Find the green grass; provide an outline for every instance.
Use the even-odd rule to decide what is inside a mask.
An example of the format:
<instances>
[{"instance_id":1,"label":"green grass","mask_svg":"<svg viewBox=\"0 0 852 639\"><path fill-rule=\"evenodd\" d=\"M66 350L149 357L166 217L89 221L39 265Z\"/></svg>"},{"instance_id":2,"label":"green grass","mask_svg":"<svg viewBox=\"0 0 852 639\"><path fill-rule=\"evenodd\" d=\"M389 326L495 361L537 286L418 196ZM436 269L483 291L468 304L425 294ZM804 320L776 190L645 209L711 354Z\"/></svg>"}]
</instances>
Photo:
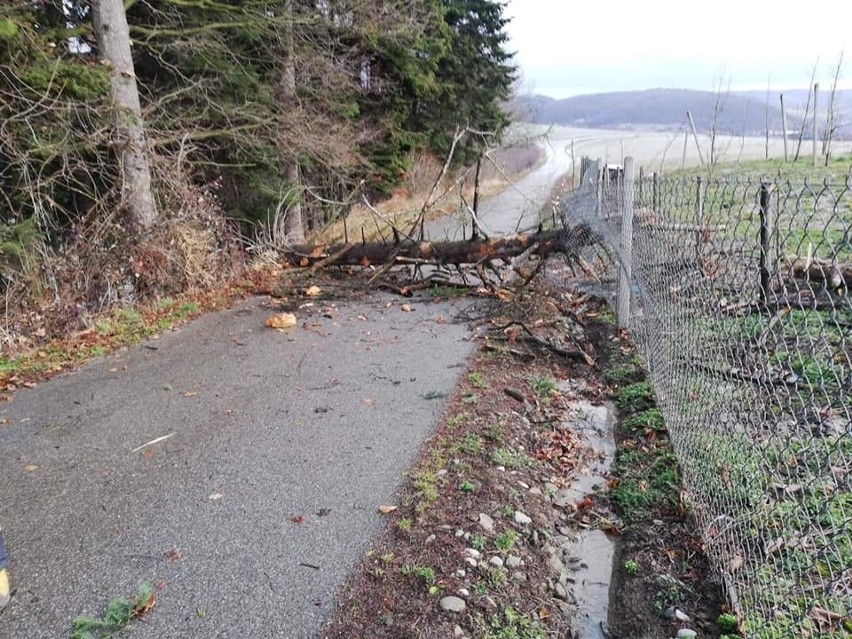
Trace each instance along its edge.
<instances>
[{"instance_id":1,"label":"green grass","mask_svg":"<svg viewBox=\"0 0 852 639\"><path fill-rule=\"evenodd\" d=\"M108 603L101 617L80 616L74 619L70 639L109 639L124 629L135 619L144 614L153 605L154 597L153 585L149 584L141 584L133 598L129 599L122 597L117 598Z\"/></svg>"},{"instance_id":2,"label":"green grass","mask_svg":"<svg viewBox=\"0 0 852 639\"><path fill-rule=\"evenodd\" d=\"M546 397L556 391L557 387L557 383L552 379L541 377L533 377L530 382L531 388L536 395L540 397Z\"/></svg>"},{"instance_id":3,"label":"green grass","mask_svg":"<svg viewBox=\"0 0 852 639\"><path fill-rule=\"evenodd\" d=\"M403 576L414 576L422 580L428 585L434 584L437 578L436 572L432 567L417 565L405 565L399 570Z\"/></svg>"},{"instance_id":4,"label":"green grass","mask_svg":"<svg viewBox=\"0 0 852 639\"><path fill-rule=\"evenodd\" d=\"M487 384L482 374L474 371L468 374L468 380L472 386L476 388L483 389L487 387Z\"/></svg>"},{"instance_id":5,"label":"green grass","mask_svg":"<svg viewBox=\"0 0 852 639\"><path fill-rule=\"evenodd\" d=\"M506 446L501 446L491 451L491 459L498 465L503 466L508 469L516 469L533 466L536 461L524 453L515 449L510 448Z\"/></svg>"},{"instance_id":6,"label":"green grass","mask_svg":"<svg viewBox=\"0 0 852 639\"><path fill-rule=\"evenodd\" d=\"M618 392L616 401L618 409L623 412L637 413L652 408L655 404L654 393L650 382L645 381L641 381L622 387Z\"/></svg>"},{"instance_id":7,"label":"green grass","mask_svg":"<svg viewBox=\"0 0 852 639\"><path fill-rule=\"evenodd\" d=\"M457 450L470 455L477 455L481 454L484 448L482 440L478 435L471 433L467 433L456 446Z\"/></svg>"},{"instance_id":8,"label":"green grass","mask_svg":"<svg viewBox=\"0 0 852 639\"><path fill-rule=\"evenodd\" d=\"M524 614L511 607L506 607L502 611L493 613L487 618L480 613L476 614L473 619L474 629L472 635L478 639L545 639L548 635L534 614Z\"/></svg>"},{"instance_id":9,"label":"green grass","mask_svg":"<svg viewBox=\"0 0 852 639\"><path fill-rule=\"evenodd\" d=\"M494 541L495 547L502 552L508 552L514 548L517 538L517 534L512 530L508 530L497 535Z\"/></svg>"}]
</instances>

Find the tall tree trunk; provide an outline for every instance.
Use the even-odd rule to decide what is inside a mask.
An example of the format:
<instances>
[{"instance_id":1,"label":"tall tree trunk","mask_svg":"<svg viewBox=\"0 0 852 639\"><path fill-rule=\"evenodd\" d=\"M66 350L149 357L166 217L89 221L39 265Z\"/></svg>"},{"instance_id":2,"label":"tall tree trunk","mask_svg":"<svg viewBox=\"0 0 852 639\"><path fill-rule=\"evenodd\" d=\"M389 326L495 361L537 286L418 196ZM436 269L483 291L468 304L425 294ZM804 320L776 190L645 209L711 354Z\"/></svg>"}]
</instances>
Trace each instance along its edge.
<instances>
[{"instance_id":1,"label":"tall tree trunk","mask_svg":"<svg viewBox=\"0 0 852 639\"><path fill-rule=\"evenodd\" d=\"M282 155L285 165L285 179L295 191L293 195L293 202L288 208L284 216L283 227L286 242L293 244L299 244L305 241L303 217L301 202L301 193L299 189L299 169L298 162L289 156L285 149L282 149ZM284 31L286 58L279 87L280 106L284 109L296 107L296 88L294 32L292 23L286 26ZM286 5L286 10L288 17L293 17L293 5L292 0L287 0ZM286 142L280 140L279 144L284 145Z\"/></svg>"},{"instance_id":2,"label":"tall tree trunk","mask_svg":"<svg viewBox=\"0 0 852 639\"><path fill-rule=\"evenodd\" d=\"M123 181L122 189L134 222L143 227L151 226L157 219L157 210L152 187L152 182L139 96L131 53L129 31L125 12L122 0L94 0L92 4L93 26L101 59L110 65L110 76L113 101L116 112L116 130L120 141L119 158Z\"/></svg>"}]
</instances>

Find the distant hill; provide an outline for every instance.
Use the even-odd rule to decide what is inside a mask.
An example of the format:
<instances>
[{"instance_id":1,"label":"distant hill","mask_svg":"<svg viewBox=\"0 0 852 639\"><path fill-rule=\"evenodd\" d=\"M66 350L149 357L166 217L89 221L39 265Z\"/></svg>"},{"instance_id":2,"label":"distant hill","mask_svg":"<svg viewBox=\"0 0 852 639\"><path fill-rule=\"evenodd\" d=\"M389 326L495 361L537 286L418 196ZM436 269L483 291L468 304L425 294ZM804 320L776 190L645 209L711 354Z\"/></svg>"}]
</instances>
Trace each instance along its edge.
<instances>
[{"instance_id":1,"label":"distant hill","mask_svg":"<svg viewBox=\"0 0 852 639\"><path fill-rule=\"evenodd\" d=\"M662 130L682 130L687 123L686 112L690 111L700 132L708 132L712 126L718 95L712 92L676 89L653 89L642 91L604 93L557 99L539 95L520 97L511 105L518 118L528 122L599 128L650 128ZM764 135L767 113L766 92L732 92L722 95L716 119L717 132L735 135ZM807 92L792 92L788 104L788 128L792 130L801 125L801 117ZM769 106L770 129L777 132L781 130L781 110L776 94ZM852 114L852 91L839 93L840 111ZM823 114L828 94L821 98ZM850 117L840 119L845 123L851 121Z\"/></svg>"}]
</instances>

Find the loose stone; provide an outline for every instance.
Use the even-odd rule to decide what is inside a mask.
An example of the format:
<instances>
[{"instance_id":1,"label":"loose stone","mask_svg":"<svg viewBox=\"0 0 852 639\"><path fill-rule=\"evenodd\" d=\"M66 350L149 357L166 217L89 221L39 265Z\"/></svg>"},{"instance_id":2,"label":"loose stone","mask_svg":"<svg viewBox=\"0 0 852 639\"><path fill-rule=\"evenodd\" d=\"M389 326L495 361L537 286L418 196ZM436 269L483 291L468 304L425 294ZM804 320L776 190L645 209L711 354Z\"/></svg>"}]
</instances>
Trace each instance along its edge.
<instances>
[{"instance_id":1,"label":"loose stone","mask_svg":"<svg viewBox=\"0 0 852 639\"><path fill-rule=\"evenodd\" d=\"M454 613L462 613L466 608L466 604L464 600L455 596L445 596L440 600L439 604L442 610Z\"/></svg>"}]
</instances>

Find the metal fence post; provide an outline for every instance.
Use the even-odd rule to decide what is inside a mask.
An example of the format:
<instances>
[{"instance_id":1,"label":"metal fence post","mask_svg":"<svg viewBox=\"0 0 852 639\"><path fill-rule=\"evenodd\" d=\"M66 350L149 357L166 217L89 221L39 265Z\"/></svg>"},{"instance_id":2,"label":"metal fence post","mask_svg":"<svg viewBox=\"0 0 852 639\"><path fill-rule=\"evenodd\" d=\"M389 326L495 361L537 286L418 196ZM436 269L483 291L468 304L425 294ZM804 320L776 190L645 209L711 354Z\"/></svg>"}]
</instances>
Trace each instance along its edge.
<instances>
[{"instance_id":1,"label":"metal fence post","mask_svg":"<svg viewBox=\"0 0 852 639\"><path fill-rule=\"evenodd\" d=\"M617 304L617 318L619 328L629 328L631 287L632 279L632 250L634 201L634 162L632 156L624 159L624 186L621 205L622 211L621 238L621 264L619 282L619 288Z\"/></svg>"},{"instance_id":2,"label":"metal fence post","mask_svg":"<svg viewBox=\"0 0 852 639\"><path fill-rule=\"evenodd\" d=\"M770 275L768 266L769 246L770 241L768 219L770 208L770 185L766 182L762 182L760 187L759 198L760 236L759 237L760 246L759 261L759 296L760 304L764 306L768 303L768 299L770 283Z\"/></svg>"}]
</instances>

